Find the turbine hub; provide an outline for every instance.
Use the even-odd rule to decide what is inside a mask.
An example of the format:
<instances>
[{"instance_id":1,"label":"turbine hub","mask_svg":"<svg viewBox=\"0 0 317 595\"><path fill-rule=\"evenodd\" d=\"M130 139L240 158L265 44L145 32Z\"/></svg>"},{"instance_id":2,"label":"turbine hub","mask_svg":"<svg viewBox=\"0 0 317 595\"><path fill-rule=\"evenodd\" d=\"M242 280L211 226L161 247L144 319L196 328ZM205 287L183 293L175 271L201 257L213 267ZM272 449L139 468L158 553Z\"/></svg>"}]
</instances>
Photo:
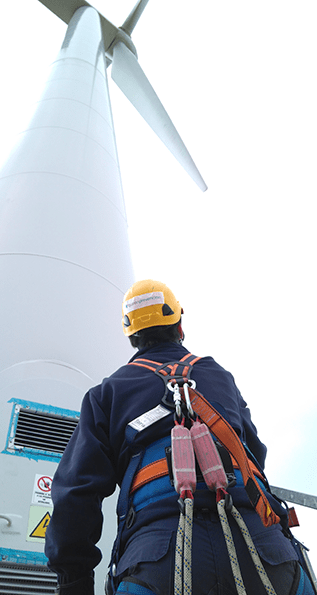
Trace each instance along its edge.
<instances>
[{"instance_id":1,"label":"turbine hub","mask_svg":"<svg viewBox=\"0 0 317 595\"><path fill-rule=\"evenodd\" d=\"M119 42L123 42L128 49L138 58L136 48L130 36L120 27L117 30L116 36L114 38L111 42L109 46L105 50L106 55L108 59L112 62L113 54L113 49L115 45Z\"/></svg>"}]
</instances>

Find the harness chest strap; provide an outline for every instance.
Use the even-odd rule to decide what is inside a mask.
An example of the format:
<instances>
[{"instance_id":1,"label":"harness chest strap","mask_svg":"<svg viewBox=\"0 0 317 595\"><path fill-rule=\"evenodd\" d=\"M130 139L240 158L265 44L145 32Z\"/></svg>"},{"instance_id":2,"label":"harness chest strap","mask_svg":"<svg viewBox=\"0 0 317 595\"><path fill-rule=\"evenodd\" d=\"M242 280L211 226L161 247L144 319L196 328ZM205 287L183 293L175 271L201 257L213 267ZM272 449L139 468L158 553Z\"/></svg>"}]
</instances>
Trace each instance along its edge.
<instances>
[{"instance_id":1,"label":"harness chest strap","mask_svg":"<svg viewBox=\"0 0 317 595\"><path fill-rule=\"evenodd\" d=\"M162 458L150 463L139 470L136 474L133 480L131 488L130 493L134 493L138 489L142 487L153 480L163 477L169 474L168 464L166 458ZM264 478L253 462L249 459L249 464L254 474L260 479L264 482ZM239 469L239 465L235 460L230 454L234 470L235 469Z\"/></svg>"}]
</instances>

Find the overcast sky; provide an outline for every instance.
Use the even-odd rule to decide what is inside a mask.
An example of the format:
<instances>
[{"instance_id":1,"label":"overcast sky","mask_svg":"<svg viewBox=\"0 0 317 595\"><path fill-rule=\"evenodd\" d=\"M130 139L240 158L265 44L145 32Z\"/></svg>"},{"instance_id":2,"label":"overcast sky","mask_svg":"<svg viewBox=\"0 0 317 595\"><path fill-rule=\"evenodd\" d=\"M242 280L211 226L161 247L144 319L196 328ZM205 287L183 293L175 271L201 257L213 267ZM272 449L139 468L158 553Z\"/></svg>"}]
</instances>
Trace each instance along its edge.
<instances>
[{"instance_id":1,"label":"overcast sky","mask_svg":"<svg viewBox=\"0 0 317 595\"><path fill-rule=\"evenodd\" d=\"M249 406L261 439L269 447L266 472L272 484L317 495L316 452L317 394L316 383L316 230L317 47L316 28L317 4L311 0L298 2L277 0L264 2L226 0L221 2L172 0L151 0L133 35L140 62L191 153L208 186L206 194L200 191L146 125L110 80L110 89L136 278L155 277L171 286L184 308L185 346L198 355L211 355L235 376L236 382ZM65 25L36 0L12 0L3 6L0 27L1 70L0 161L4 160L18 133L27 122L28 106L39 98L49 66L57 54L65 33ZM297 509L302 526L293 532L311 548L311 559L317 569L317 511ZM133 0L96 1L92 3L115 24L120 26L133 6Z\"/></svg>"}]
</instances>

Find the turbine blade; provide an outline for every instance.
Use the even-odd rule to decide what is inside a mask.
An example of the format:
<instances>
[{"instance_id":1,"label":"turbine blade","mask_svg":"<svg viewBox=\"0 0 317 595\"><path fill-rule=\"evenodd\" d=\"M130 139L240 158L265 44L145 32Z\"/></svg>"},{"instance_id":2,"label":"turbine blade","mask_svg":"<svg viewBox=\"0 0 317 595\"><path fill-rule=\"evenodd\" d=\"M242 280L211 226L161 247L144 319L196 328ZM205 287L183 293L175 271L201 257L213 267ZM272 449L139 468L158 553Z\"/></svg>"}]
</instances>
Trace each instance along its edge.
<instances>
[{"instance_id":1,"label":"turbine blade","mask_svg":"<svg viewBox=\"0 0 317 595\"><path fill-rule=\"evenodd\" d=\"M131 35L136 25L146 6L149 0L139 0L136 5L120 28L125 31L128 35Z\"/></svg>"},{"instance_id":2,"label":"turbine blade","mask_svg":"<svg viewBox=\"0 0 317 595\"><path fill-rule=\"evenodd\" d=\"M202 191L206 191L207 187L188 151L167 113L145 75L136 58L122 42L118 42L113 49L112 78L136 109L196 183Z\"/></svg>"}]
</instances>

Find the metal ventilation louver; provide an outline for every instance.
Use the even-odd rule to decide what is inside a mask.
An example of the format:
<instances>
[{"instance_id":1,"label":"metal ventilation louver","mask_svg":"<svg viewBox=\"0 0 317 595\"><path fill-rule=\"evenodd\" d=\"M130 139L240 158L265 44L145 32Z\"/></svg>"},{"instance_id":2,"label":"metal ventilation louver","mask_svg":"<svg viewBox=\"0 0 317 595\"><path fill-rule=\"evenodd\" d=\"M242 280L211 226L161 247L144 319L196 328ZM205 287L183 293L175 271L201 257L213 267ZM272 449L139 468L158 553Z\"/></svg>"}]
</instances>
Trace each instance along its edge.
<instances>
[{"instance_id":1,"label":"metal ventilation louver","mask_svg":"<svg viewBox=\"0 0 317 595\"><path fill-rule=\"evenodd\" d=\"M46 455L50 453L54 456L59 456L63 453L70 438L79 421L79 417L73 418L70 417L26 407L16 404L11 428L10 437L7 450L19 453L26 451L31 452L41 453Z\"/></svg>"},{"instance_id":2,"label":"metal ventilation louver","mask_svg":"<svg viewBox=\"0 0 317 595\"><path fill-rule=\"evenodd\" d=\"M57 583L56 574L50 571L45 566L27 565L11 563L0 563L0 591L1 595L53 595L56 591Z\"/></svg>"}]
</instances>

